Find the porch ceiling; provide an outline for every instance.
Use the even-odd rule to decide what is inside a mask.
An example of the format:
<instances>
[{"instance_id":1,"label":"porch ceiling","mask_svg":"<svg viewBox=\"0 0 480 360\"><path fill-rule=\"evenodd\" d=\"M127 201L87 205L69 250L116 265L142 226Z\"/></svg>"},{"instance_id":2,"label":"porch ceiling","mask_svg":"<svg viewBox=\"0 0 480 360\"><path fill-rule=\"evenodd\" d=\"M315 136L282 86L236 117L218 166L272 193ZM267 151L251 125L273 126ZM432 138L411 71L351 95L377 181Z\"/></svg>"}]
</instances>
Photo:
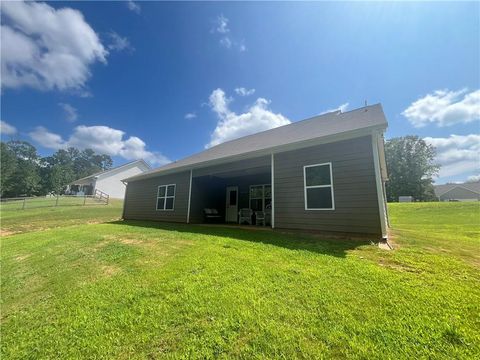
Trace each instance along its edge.
<instances>
[{"instance_id":1,"label":"porch ceiling","mask_svg":"<svg viewBox=\"0 0 480 360\"><path fill-rule=\"evenodd\" d=\"M270 174L270 166L263 166L261 167L247 168L245 169L229 171L216 172L212 172L207 174L203 173L199 175L195 175L195 171L192 177L209 176L207 175L213 176L224 179L236 178L246 176L263 174L267 173Z\"/></svg>"}]
</instances>

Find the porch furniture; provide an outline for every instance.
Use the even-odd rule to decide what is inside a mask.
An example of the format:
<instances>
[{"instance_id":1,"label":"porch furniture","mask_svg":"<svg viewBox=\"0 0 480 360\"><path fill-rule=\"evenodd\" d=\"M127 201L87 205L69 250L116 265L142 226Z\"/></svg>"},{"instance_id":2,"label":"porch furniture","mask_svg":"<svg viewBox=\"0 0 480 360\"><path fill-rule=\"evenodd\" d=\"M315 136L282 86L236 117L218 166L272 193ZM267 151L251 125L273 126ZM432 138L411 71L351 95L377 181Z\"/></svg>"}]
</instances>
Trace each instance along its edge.
<instances>
[{"instance_id":1,"label":"porch furniture","mask_svg":"<svg viewBox=\"0 0 480 360\"><path fill-rule=\"evenodd\" d=\"M204 221L207 223L219 222L220 221L222 217L219 213L217 209L208 208L204 208L203 210L204 214Z\"/></svg>"},{"instance_id":2,"label":"porch furniture","mask_svg":"<svg viewBox=\"0 0 480 360\"><path fill-rule=\"evenodd\" d=\"M255 214L256 221L256 225L260 225L265 226L265 212L261 211L256 211Z\"/></svg>"},{"instance_id":3,"label":"porch furniture","mask_svg":"<svg viewBox=\"0 0 480 360\"><path fill-rule=\"evenodd\" d=\"M246 224L252 225L252 216L253 212L251 209L247 208L241 208L239 212L239 224L248 223Z\"/></svg>"},{"instance_id":4,"label":"porch furniture","mask_svg":"<svg viewBox=\"0 0 480 360\"><path fill-rule=\"evenodd\" d=\"M267 204L265 208L265 224L271 225L272 213L271 204Z\"/></svg>"}]
</instances>

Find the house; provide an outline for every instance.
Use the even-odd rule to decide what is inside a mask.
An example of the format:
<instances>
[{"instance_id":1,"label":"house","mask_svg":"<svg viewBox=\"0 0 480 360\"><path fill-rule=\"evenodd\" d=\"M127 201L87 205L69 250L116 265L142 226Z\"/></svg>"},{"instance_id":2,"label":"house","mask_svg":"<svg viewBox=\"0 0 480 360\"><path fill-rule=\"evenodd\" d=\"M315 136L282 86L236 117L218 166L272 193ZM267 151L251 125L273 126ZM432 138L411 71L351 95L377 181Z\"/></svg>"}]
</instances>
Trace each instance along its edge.
<instances>
[{"instance_id":1,"label":"house","mask_svg":"<svg viewBox=\"0 0 480 360\"><path fill-rule=\"evenodd\" d=\"M414 200L412 196L399 196L399 202L413 202L413 200Z\"/></svg>"},{"instance_id":2,"label":"house","mask_svg":"<svg viewBox=\"0 0 480 360\"><path fill-rule=\"evenodd\" d=\"M383 134L388 125L381 105L377 104L347 112L336 111L223 143L196 154L153 170L125 179L127 187L122 218L187 223L201 223L205 221L205 211L214 209L225 223L238 223L240 211L247 212L251 210L252 224L257 216L263 217L267 212L269 219L265 222L273 228L300 229L347 233L360 233L379 238L387 238L387 220L384 183L387 179L384 150Z\"/></svg>"},{"instance_id":3,"label":"house","mask_svg":"<svg viewBox=\"0 0 480 360\"><path fill-rule=\"evenodd\" d=\"M72 182L67 186L67 193L77 195L95 195L96 192L101 192L108 195L111 198L123 199L125 194L125 184L121 181L125 178L141 174L151 169L149 165L143 160L137 160L105 171L99 172Z\"/></svg>"},{"instance_id":4,"label":"house","mask_svg":"<svg viewBox=\"0 0 480 360\"><path fill-rule=\"evenodd\" d=\"M460 184L450 184L438 185L434 186L435 194L440 201L480 201L480 181L476 182L471 182Z\"/></svg>"}]
</instances>

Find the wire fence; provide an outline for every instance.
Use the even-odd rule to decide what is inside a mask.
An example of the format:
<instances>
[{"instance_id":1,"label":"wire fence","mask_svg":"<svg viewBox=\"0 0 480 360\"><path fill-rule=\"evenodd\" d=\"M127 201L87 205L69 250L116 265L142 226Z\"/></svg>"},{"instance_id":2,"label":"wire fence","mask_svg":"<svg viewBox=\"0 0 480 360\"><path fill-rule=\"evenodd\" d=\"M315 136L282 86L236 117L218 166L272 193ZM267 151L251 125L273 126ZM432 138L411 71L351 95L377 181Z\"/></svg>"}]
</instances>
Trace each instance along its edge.
<instances>
[{"instance_id":1,"label":"wire fence","mask_svg":"<svg viewBox=\"0 0 480 360\"><path fill-rule=\"evenodd\" d=\"M73 195L63 195L61 196L53 196L31 197L4 198L0 199L0 208L2 211L7 210L22 210L26 209L46 207L69 206L105 205L108 204L108 198L91 195L81 195L77 196Z\"/></svg>"}]
</instances>

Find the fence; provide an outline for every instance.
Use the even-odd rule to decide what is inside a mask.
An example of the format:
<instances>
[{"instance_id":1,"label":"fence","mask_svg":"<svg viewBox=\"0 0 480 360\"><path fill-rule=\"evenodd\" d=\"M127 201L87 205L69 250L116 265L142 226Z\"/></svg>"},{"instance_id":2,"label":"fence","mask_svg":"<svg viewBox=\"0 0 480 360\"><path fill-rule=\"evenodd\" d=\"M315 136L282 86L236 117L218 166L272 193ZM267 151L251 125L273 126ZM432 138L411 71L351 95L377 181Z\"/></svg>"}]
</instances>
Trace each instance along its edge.
<instances>
[{"instance_id":1,"label":"fence","mask_svg":"<svg viewBox=\"0 0 480 360\"><path fill-rule=\"evenodd\" d=\"M0 206L1 210L21 210L33 208L47 207L68 206L104 205L107 205L109 201L109 195L97 190L94 195L82 195L78 196L72 195L52 196L7 198L0 199Z\"/></svg>"}]
</instances>

